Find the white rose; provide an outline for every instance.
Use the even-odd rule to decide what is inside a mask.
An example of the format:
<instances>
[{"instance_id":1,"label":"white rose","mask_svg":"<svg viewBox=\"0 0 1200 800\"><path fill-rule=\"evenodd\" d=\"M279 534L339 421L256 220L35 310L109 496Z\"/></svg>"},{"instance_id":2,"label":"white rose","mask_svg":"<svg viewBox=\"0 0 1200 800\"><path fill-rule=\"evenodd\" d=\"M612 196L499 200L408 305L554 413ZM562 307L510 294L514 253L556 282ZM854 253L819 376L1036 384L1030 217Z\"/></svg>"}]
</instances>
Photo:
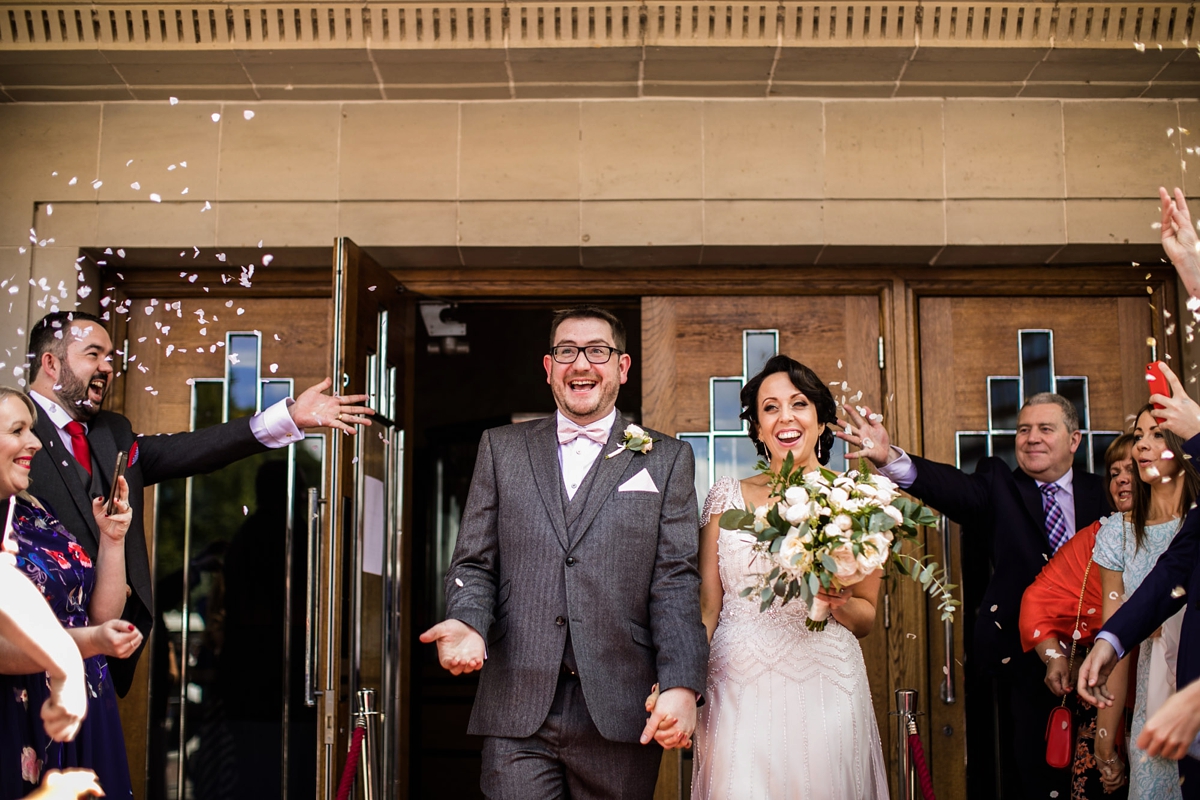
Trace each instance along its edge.
<instances>
[{"instance_id":1,"label":"white rose","mask_svg":"<svg viewBox=\"0 0 1200 800\"><path fill-rule=\"evenodd\" d=\"M798 530L793 528L785 538L780 548L779 554L786 563L798 568L802 571L806 571L811 567L812 557L805 546L811 539L810 534L803 537L797 535Z\"/></svg>"},{"instance_id":2,"label":"white rose","mask_svg":"<svg viewBox=\"0 0 1200 800\"><path fill-rule=\"evenodd\" d=\"M870 477L870 481L877 489L889 492L895 493L898 487L891 480L881 473L873 473Z\"/></svg>"},{"instance_id":3,"label":"white rose","mask_svg":"<svg viewBox=\"0 0 1200 800\"><path fill-rule=\"evenodd\" d=\"M833 524L838 526L841 531L850 531L853 526L853 522L850 516L844 513L842 514L838 514L833 520Z\"/></svg>"},{"instance_id":4,"label":"white rose","mask_svg":"<svg viewBox=\"0 0 1200 800\"><path fill-rule=\"evenodd\" d=\"M756 508L754 512L754 519L753 528L756 533L760 533L768 527L769 525L766 519L766 515L769 509L765 504Z\"/></svg>"},{"instance_id":5,"label":"white rose","mask_svg":"<svg viewBox=\"0 0 1200 800\"><path fill-rule=\"evenodd\" d=\"M645 430L634 424L629 424L625 430L625 433L633 437L640 437L645 435Z\"/></svg>"},{"instance_id":6,"label":"white rose","mask_svg":"<svg viewBox=\"0 0 1200 800\"><path fill-rule=\"evenodd\" d=\"M862 510L866 501L858 499L852 498L841 504L841 510L847 514L857 514Z\"/></svg>"},{"instance_id":7,"label":"white rose","mask_svg":"<svg viewBox=\"0 0 1200 800\"><path fill-rule=\"evenodd\" d=\"M836 576L845 586L847 581L859 575L859 563L853 554L851 546L845 543L831 551L830 555L836 564Z\"/></svg>"},{"instance_id":8,"label":"white rose","mask_svg":"<svg viewBox=\"0 0 1200 800\"><path fill-rule=\"evenodd\" d=\"M821 529L825 536L834 539L843 539L843 531L836 523L830 522Z\"/></svg>"},{"instance_id":9,"label":"white rose","mask_svg":"<svg viewBox=\"0 0 1200 800\"><path fill-rule=\"evenodd\" d=\"M809 508L807 503L802 505L790 505L783 513L784 518L790 523L794 525L801 523L810 517Z\"/></svg>"},{"instance_id":10,"label":"white rose","mask_svg":"<svg viewBox=\"0 0 1200 800\"><path fill-rule=\"evenodd\" d=\"M849 499L849 495L847 491L840 487L834 487L828 495L831 506L839 507Z\"/></svg>"},{"instance_id":11,"label":"white rose","mask_svg":"<svg viewBox=\"0 0 1200 800\"><path fill-rule=\"evenodd\" d=\"M853 479L846 474L835 479L833 483L833 487L846 489L848 491L853 489L854 483Z\"/></svg>"},{"instance_id":12,"label":"white rose","mask_svg":"<svg viewBox=\"0 0 1200 800\"><path fill-rule=\"evenodd\" d=\"M648 438L642 446L642 453L649 453L653 448L653 441Z\"/></svg>"},{"instance_id":13,"label":"white rose","mask_svg":"<svg viewBox=\"0 0 1200 800\"><path fill-rule=\"evenodd\" d=\"M877 495L877 489L869 483L863 483L855 484L855 491L860 497L867 498L875 498Z\"/></svg>"},{"instance_id":14,"label":"white rose","mask_svg":"<svg viewBox=\"0 0 1200 800\"><path fill-rule=\"evenodd\" d=\"M895 507L889 504L882 507L882 511L886 514L898 525L903 525L904 519L902 512Z\"/></svg>"},{"instance_id":15,"label":"white rose","mask_svg":"<svg viewBox=\"0 0 1200 800\"><path fill-rule=\"evenodd\" d=\"M864 572L870 573L883 566L889 555L892 539L887 533L874 533L863 537L861 541L862 547L858 561Z\"/></svg>"},{"instance_id":16,"label":"white rose","mask_svg":"<svg viewBox=\"0 0 1200 800\"><path fill-rule=\"evenodd\" d=\"M809 494L803 486L792 486L787 489L784 494L784 500L789 506L804 505L809 502Z\"/></svg>"}]
</instances>

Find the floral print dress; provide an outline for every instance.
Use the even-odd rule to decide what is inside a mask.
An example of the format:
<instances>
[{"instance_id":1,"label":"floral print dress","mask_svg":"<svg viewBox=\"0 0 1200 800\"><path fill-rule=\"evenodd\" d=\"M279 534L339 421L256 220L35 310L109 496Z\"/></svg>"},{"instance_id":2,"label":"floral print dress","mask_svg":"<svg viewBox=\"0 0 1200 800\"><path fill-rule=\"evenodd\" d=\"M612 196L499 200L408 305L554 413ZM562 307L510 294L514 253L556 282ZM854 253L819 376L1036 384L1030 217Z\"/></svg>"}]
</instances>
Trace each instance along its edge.
<instances>
[{"instance_id":1,"label":"floral print dress","mask_svg":"<svg viewBox=\"0 0 1200 800\"><path fill-rule=\"evenodd\" d=\"M88 697L88 712L73 742L53 743L45 733L40 714L44 701L50 696L46 673L17 676L0 674L0 799L21 798L34 789L47 769L92 768L108 798L131 798L129 771L115 692L104 655L84 660ZM50 512L18 500L13 519L13 529L18 547L17 567L38 587L65 628L85 627L89 624L87 609L95 583L94 563L76 539Z\"/></svg>"}]
</instances>

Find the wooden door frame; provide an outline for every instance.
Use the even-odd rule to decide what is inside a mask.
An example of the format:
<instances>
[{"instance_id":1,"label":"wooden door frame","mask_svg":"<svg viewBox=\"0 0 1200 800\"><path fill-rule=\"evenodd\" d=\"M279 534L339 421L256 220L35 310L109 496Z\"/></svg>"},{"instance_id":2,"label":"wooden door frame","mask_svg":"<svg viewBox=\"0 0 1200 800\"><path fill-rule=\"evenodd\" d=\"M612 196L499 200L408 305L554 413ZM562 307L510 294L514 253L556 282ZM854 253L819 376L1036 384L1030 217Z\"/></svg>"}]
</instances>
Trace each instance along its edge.
<instances>
[{"instance_id":1,"label":"wooden door frame","mask_svg":"<svg viewBox=\"0 0 1200 800\"><path fill-rule=\"evenodd\" d=\"M392 275L411 291L440 299L477 302L510 302L535 298L598 302L647 296L728 295L767 295L786 296L863 294L879 296L885 365L881 379L885 414L896 442L917 454L923 453L922 439L918 302L924 296L1067 296L1139 295L1149 290L1146 298L1158 308L1177 313L1179 292L1173 270L1168 267L1083 266L1005 266L962 268L901 267L684 267L589 269L580 267L530 268L389 269ZM157 270L124 267L120 282L111 266L102 276L105 286L116 286L117 301L155 297L200 298L317 296L333 298L328 268L320 270L261 270L252 289L220 282L220 267L198 269L203 280L189 284L166 266ZM898 685L922 686L920 709L930 713L930 648L905 649L889 640L892 661L888 669ZM901 630L927 631L930 607L915 585L900 581L892 590L900 600L891 608L891 624ZM1166 337L1159 314L1153 332L1165 352L1179 357L1181 332ZM109 408L121 412L124 388L123 377L115 379ZM120 316L108 324L115 343L124 341L125 320ZM894 735L888 720L880 720L884 742ZM889 763L895 760L894 747L888 750Z\"/></svg>"}]
</instances>

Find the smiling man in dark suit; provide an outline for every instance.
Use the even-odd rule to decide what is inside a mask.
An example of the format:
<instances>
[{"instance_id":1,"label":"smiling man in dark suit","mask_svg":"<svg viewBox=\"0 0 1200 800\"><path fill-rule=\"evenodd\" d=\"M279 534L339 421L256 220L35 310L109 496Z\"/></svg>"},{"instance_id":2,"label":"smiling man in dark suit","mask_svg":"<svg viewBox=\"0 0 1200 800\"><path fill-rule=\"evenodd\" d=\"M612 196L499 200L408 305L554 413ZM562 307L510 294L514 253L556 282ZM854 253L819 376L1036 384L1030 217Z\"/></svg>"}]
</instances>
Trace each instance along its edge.
<instances>
[{"instance_id":1,"label":"smiling man in dark suit","mask_svg":"<svg viewBox=\"0 0 1200 800\"><path fill-rule=\"evenodd\" d=\"M695 726L697 701L706 679L708 646L699 606L698 527L693 451L679 440L631 426L614 406L631 364L620 320L602 308L584 307L560 312L552 324L550 347L543 364L559 411L545 420L485 431L446 584L447 619L420 636L424 643L437 642L441 665L455 674L482 669L468 733L484 736L481 786L487 797L520 800L627 798L646 800L653 795L662 747L686 746ZM663 691L648 721L643 700L656 682Z\"/></svg>"},{"instance_id":2,"label":"smiling man in dark suit","mask_svg":"<svg viewBox=\"0 0 1200 800\"><path fill-rule=\"evenodd\" d=\"M1052 769L1046 764L1044 734L1049 712L1059 701L1044 684L1045 668L1036 652L1024 653L1019 638L1018 622L1022 595L1055 551L1077 531L1108 513L1102 478L1073 469L1074 455L1081 441L1078 416L1072 403L1058 394L1044 393L1031 396L1019 412L1016 441L1016 470L997 457L983 458L973 474L908 454L892 446L882 424L847 408L852 426L840 437L863 450L863 455L900 486L962 525L964 537L983 537L990 544L992 576L977 612L966 674L994 678L999 721L1001 785L1004 797L1067 797L1070 771ZM968 742L988 739L983 731L968 731Z\"/></svg>"},{"instance_id":3,"label":"smiling man in dark suit","mask_svg":"<svg viewBox=\"0 0 1200 800\"><path fill-rule=\"evenodd\" d=\"M113 375L113 343L100 318L81 312L52 312L37 323L30 334L30 382L27 393L41 408L34 431L44 446L33 458L31 494L45 502L93 558L97 555L99 533L92 512L92 498L108 494L118 453L127 452L127 478L133 518L125 543L129 599L121 617L136 625L148 639L153 617L151 573L143 522L143 489L161 481L211 472L245 457L300 440L304 429L329 426L353 434L372 412L361 405L366 395L337 397L322 394L330 385L329 379L308 389L294 400L284 400L258 414L194 432L144 437L135 434L127 417L101 409ZM140 650L128 659L108 659L117 692L124 697L131 684Z\"/></svg>"}]
</instances>

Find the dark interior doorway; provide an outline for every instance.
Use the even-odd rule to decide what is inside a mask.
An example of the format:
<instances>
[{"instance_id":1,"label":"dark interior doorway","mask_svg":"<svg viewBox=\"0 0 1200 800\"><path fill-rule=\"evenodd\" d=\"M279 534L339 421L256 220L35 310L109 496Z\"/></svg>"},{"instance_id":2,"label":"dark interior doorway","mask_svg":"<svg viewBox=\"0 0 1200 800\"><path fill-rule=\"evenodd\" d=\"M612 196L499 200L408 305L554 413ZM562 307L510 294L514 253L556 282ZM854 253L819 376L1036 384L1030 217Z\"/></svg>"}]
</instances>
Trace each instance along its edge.
<instances>
[{"instance_id":1,"label":"dark interior doorway","mask_svg":"<svg viewBox=\"0 0 1200 800\"><path fill-rule=\"evenodd\" d=\"M424 325L418 325L415 362L415 405L413 431L413 567L409 598L412 610L411 719L411 797L482 798L479 788L481 739L465 734L477 684L477 676L451 676L438 666L435 649L415 641L418 634L444 617L443 579L450 560L475 463L479 440L484 430L521 419L549 416L555 409L541 360L549 347L549 325L555 310L576 304L573 300L533 302L459 303L450 313L454 320L466 324L469 353L428 352L432 341ZM637 300L603 304L623 320L628 336L627 350L634 358L629 380L621 389L617 406L624 414L640 420L641 392L640 351L640 305Z\"/></svg>"}]
</instances>

